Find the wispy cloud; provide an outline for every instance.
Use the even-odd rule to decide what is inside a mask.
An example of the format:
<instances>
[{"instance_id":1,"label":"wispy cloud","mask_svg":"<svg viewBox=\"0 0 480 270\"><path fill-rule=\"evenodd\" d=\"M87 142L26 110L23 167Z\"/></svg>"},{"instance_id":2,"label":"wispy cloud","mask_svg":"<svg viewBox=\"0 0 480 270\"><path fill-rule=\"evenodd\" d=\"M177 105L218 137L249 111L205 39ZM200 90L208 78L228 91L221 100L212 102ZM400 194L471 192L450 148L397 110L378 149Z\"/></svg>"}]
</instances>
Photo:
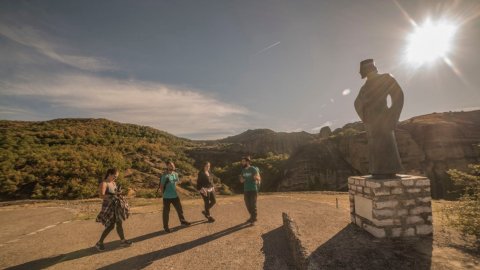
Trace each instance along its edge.
<instances>
[{"instance_id":1,"label":"wispy cloud","mask_svg":"<svg viewBox=\"0 0 480 270\"><path fill-rule=\"evenodd\" d=\"M59 45L66 43L61 41L53 42L54 38L50 36L45 32L31 26L11 23L0 20L0 35L21 45L29 47L49 58L72 67L88 71L96 71L113 70L116 68L108 60L101 58L63 53L65 51L72 50L65 45Z\"/></svg>"},{"instance_id":2,"label":"wispy cloud","mask_svg":"<svg viewBox=\"0 0 480 270\"><path fill-rule=\"evenodd\" d=\"M25 75L0 84L0 96L13 97L20 99L40 101L47 104L52 108L57 108L65 114L72 113L77 117L97 117L106 118L118 121L152 126L178 135L187 134L223 134L232 130L247 127L246 118L249 114L248 110L240 106L223 102L214 97L203 94L201 91L156 83L108 78L82 74L66 74L62 75ZM23 108L8 108L0 107L0 116L14 112L17 116L24 115Z\"/></svg>"},{"instance_id":3,"label":"wispy cloud","mask_svg":"<svg viewBox=\"0 0 480 270\"><path fill-rule=\"evenodd\" d=\"M345 96L349 95L351 92L351 90L350 89L346 89L342 91L342 95Z\"/></svg>"},{"instance_id":4,"label":"wispy cloud","mask_svg":"<svg viewBox=\"0 0 480 270\"><path fill-rule=\"evenodd\" d=\"M257 55L262 53L280 44L280 42L275 42L275 43L268 46L255 53L254 55Z\"/></svg>"}]
</instances>

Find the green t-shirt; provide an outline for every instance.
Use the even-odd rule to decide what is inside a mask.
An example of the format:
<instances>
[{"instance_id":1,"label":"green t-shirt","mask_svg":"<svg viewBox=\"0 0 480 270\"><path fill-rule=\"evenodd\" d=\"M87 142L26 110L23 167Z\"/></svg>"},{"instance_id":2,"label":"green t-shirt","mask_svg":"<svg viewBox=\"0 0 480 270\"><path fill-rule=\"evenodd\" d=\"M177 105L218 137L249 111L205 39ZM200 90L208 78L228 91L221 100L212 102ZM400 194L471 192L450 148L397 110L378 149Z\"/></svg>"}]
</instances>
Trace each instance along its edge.
<instances>
[{"instance_id":1,"label":"green t-shirt","mask_svg":"<svg viewBox=\"0 0 480 270\"><path fill-rule=\"evenodd\" d=\"M161 183L162 187L165 185L166 181L170 182L167 184L163 194L163 198L168 199L173 199L178 197L176 190L176 185L179 180L178 174L174 172L170 173L169 173L162 175L161 179Z\"/></svg>"},{"instance_id":2,"label":"green t-shirt","mask_svg":"<svg viewBox=\"0 0 480 270\"><path fill-rule=\"evenodd\" d=\"M250 167L242 169L241 175L245 181L244 184L244 191L257 191L258 193L258 186L255 181L254 176L258 174L259 174L259 170L255 167L251 166Z\"/></svg>"}]
</instances>

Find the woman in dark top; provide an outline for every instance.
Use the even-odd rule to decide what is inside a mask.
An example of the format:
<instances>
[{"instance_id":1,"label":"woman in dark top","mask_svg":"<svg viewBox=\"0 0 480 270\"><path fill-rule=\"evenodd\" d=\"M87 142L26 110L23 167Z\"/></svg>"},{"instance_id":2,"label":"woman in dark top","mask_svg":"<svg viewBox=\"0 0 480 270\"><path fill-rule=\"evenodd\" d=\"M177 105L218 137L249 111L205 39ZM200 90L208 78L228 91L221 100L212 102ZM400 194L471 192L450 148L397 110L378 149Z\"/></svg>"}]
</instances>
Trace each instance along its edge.
<instances>
[{"instance_id":1,"label":"woman in dark top","mask_svg":"<svg viewBox=\"0 0 480 270\"><path fill-rule=\"evenodd\" d=\"M131 241L125 239L122 223L129 215L129 208L128 204L121 194L119 189L118 189L115 181L119 174L117 169L113 168L108 170L104 180L99 185L99 196L103 199L102 208L96 219L97 222L101 222L105 227L100 239L95 246L99 251L104 251L105 249L103 242L107 235L112 231L115 226L118 234L121 240L121 245L126 247L132 245Z\"/></svg>"},{"instance_id":2,"label":"woman in dark top","mask_svg":"<svg viewBox=\"0 0 480 270\"><path fill-rule=\"evenodd\" d=\"M204 163L203 169L199 171L197 181L197 189L200 193L204 201L205 210L201 212L208 220L210 222L214 222L215 220L210 214L210 210L216 203L214 186L213 183L213 178L210 172L210 164L208 161Z\"/></svg>"}]
</instances>

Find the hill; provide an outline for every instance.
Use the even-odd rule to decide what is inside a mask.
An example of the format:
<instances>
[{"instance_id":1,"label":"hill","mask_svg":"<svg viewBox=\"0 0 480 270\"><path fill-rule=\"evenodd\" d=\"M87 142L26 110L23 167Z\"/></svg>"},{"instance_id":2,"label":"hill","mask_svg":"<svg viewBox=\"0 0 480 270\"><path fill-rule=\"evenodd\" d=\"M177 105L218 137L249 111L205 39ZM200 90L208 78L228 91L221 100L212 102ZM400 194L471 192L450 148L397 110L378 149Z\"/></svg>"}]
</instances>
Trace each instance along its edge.
<instances>
[{"instance_id":1,"label":"hill","mask_svg":"<svg viewBox=\"0 0 480 270\"><path fill-rule=\"evenodd\" d=\"M103 119L58 119L53 121L37 122L0 121L0 195L3 199L8 198L45 198L49 199L70 198L86 198L96 196L98 182L109 167L117 167L123 172L120 176L119 183L125 188L135 188L138 193L157 187L158 179L164 168L163 162L168 159L174 160L177 165L179 173L186 177L192 177L197 170L192 166L193 162L182 150L195 145L191 141L179 138L165 132L148 127L129 124L123 124Z\"/></svg>"}]
</instances>

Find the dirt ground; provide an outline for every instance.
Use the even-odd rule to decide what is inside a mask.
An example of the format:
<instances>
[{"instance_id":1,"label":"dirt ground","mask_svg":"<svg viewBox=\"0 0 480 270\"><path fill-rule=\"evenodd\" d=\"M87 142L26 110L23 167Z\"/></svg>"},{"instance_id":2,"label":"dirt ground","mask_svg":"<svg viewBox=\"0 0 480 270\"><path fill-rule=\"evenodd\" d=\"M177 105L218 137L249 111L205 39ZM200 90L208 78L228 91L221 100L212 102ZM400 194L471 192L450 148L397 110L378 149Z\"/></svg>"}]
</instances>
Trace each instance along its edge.
<instances>
[{"instance_id":1,"label":"dirt ground","mask_svg":"<svg viewBox=\"0 0 480 270\"><path fill-rule=\"evenodd\" d=\"M104 227L93 220L100 209L100 200L28 202L0 204L0 268L15 269L176 269L292 269L293 267L282 226L282 212L289 212L308 217L313 212L308 209L329 209L324 211L325 215L348 215L349 202L347 194L311 192L312 193L280 193L260 195L258 203L259 221L254 227L244 223L248 216L241 196L217 197L218 204L212 209L212 215L218 220L214 223L207 223L201 213L203 202L199 199L186 199L182 201L186 218L194 223L191 227L181 227L173 209L170 214L170 227L174 229L172 233L166 234L162 231L161 210L161 201L157 199L130 199L132 216L124 223L125 235L134 242L133 247L121 248L115 230L106 239L106 251L98 253L93 247ZM431 257L436 263L431 266L438 265L444 262L456 269L479 268L479 255L473 253L468 241L464 239L455 231L447 227L440 211L443 205L450 202L434 201L434 232ZM333 235L344 227L340 224L326 228L318 228L318 234Z\"/></svg>"}]
</instances>

